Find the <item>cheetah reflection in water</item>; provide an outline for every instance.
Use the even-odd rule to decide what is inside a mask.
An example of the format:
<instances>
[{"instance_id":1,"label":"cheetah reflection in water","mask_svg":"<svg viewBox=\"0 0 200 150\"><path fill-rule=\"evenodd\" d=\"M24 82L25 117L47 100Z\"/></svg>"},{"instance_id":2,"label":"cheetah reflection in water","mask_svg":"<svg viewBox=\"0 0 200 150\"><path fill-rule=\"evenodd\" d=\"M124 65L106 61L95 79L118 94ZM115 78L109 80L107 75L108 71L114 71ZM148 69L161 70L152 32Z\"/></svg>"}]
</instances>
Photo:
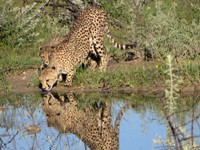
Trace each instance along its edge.
<instances>
[{"instance_id":1,"label":"cheetah reflection in water","mask_svg":"<svg viewBox=\"0 0 200 150\"><path fill-rule=\"evenodd\" d=\"M48 93L43 96L43 107L49 127L53 127L57 129L61 133L71 133L75 135L87 145L90 149L97 150L101 149L102 150L115 150L119 149L119 124L124 112L127 108L120 111L116 119L114 126L112 125L111 110L111 103L107 102L98 107L94 107L80 108L78 105L73 93L69 92L69 93L61 95Z\"/></svg>"}]
</instances>

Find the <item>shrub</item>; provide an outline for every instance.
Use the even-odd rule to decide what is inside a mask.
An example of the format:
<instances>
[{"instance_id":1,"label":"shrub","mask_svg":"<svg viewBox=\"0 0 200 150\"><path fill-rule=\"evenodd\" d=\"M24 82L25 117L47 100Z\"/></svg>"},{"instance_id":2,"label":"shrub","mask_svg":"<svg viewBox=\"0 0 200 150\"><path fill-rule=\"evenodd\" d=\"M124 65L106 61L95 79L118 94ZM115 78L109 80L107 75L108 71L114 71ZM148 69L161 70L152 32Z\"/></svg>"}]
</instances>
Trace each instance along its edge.
<instances>
[{"instance_id":1,"label":"shrub","mask_svg":"<svg viewBox=\"0 0 200 150\"><path fill-rule=\"evenodd\" d=\"M200 32L199 34L200 27L200 23L193 19L191 24L189 21L188 21L184 19L180 19L176 12L177 5L178 4L174 3L171 4L169 9L166 9L161 1L156 1L155 6L156 10L155 14L151 13L147 16L146 21L147 23L143 33L146 38L144 43L146 48L147 47L153 50L154 53L159 57L166 57L166 55L170 52L173 56L177 57L188 58L194 58L197 53L200 44Z\"/></svg>"},{"instance_id":2,"label":"shrub","mask_svg":"<svg viewBox=\"0 0 200 150\"><path fill-rule=\"evenodd\" d=\"M35 31L36 28L40 20L40 13L41 11L38 6L34 3L30 5L26 5L26 6L21 8L19 7L14 7L12 6L13 2L13 0L8 0L10 1L6 1L2 6L0 20L0 24L1 30L0 35L1 41L1 45L6 45L10 47L16 47L29 46L31 43L39 41L37 39L39 35L39 33Z\"/></svg>"},{"instance_id":3,"label":"shrub","mask_svg":"<svg viewBox=\"0 0 200 150\"><path fill-rule=\"evenodd\" d=\"M53 35L61 34L65 33L65 35L68 31L67 25L63 27L59 24L60 20L62 20L61 16L56 17L58 18L53 18L49 16L44 14L42 10L47 4L49 1L40 4L38 3L33 3L29 5L25 5L24 7L18 7L13 6L13 4L14 0L9 0L0 6L2 8L0 12L1 13L0 18L0 40L1 38L0 46L4 46L3 47L7 46L11 48L22 47L29 47L33 45L36 45L40 43Z\"/></svg>"}]
</instances>

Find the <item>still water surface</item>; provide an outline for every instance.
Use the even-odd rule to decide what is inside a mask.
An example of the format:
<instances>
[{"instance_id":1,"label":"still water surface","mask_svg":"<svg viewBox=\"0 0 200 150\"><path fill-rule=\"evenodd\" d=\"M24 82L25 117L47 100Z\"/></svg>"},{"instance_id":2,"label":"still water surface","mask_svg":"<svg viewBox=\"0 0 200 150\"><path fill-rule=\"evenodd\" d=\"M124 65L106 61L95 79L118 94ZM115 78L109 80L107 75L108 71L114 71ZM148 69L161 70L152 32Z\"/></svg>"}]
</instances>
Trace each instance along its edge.
<instances>
[{"instance_id":1,"label":"still water surface","mask_svg":"<svg viewBox=\"0 0 200 150\"><path fill-rule=\"evenodd\" d=\"M18 94L6 96L1 96L0 105L0 149L18 149L22 150L37 149L56 149L60 150L67 149L73 150L98 149L106 149L106 144L110 149L131 150L166 149L177 149L174 139L178 142L178 147L184 146L195 147L199 148L200 142L200 121L199 117L200 113L200 97L188 97L180 98L177 105L176 113L169 117L166 114L163 98L157 98L153 96L149 96L130 94L120 94L76 93L66 93L50 93L42 94L38 93L32 94ZM30 125L36 125L36 130L32 129L29 132Z\"/></svg>"}]
</instances>

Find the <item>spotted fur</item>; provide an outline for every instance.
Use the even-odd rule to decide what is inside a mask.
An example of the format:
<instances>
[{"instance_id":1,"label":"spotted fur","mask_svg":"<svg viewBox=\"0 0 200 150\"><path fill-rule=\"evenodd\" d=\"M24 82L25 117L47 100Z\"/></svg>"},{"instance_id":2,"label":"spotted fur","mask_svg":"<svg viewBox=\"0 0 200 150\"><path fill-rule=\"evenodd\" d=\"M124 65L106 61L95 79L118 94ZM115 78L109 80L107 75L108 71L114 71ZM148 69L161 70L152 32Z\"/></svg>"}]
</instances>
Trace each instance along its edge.
<instances>
[{"instance_id":1,"label":"spotted fur","mask_svg":"<svg viewBox=\"0 0 200 150\"><path fill-rule=\"evenodd\" d=\"M119 129L120 121L123 115L126 110L122 109L117 116L115 122L114 126L112 125L111 108L111 103L106 103L98 108L90 107L90 106L84 109L80 108L77 103L73 94L70 92L65 95L53 95L50 93L45 94L43 97L43 109L46 115L47 122L49 127L53 127L57 129L61 133L70 133L75 135L87 145L90 149L95 150L119 150Z\"/></svg>"},{"instance_id":2,"label":"spotted fur","mask_svg":"<svg viewBox=\"0 0 200 150\"><path fill-rule=\"evenodd\" d=\"M50 55L53 51L53 47L57 46L58 45L67 41L68 41L68 37L70 36L66 35L64 36L59 36L55 37L48 42L48 43L41 47L40 47L39 51L39 55L42 60L43 64L42 68L41 66L42 69L46 67L47 65L48 67L49 61L49 57Z\"/></svg>"}]
</instances>

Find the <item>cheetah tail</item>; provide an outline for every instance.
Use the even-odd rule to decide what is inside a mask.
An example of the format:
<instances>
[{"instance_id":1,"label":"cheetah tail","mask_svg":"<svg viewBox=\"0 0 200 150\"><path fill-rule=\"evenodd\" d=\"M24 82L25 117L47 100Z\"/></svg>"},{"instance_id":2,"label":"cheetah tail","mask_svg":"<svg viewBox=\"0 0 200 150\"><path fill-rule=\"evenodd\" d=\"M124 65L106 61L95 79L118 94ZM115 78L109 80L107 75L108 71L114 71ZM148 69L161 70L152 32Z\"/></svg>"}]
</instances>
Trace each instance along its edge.
<instances>
[{"instance_id":1,"label":"cheetah tail","mask_svg":"<svg viewBox=\"0 0 200 150\"><path fill-rule=\"evenodd\" d=\"M109 29L107 29L106 35L109 39L110 43L116 48L123 50L130 49L134 49L137 45L137 43L136 42L132 44L121 44L117 43L113 37L111 35Z\"/></svg>"},{"instance_id":2,"label":"cheetah tail","mask_svg":"<svg viewBox=\"0 0 200 150\"><path fill-rule=\"evenodd\" d=\"M137 105L131 105L127 104L123 107L122 108L119 112L116 118L114 125L114 129L116 133L120 131L119 130L120 122L123 116L126 111L133 108L137 108Z\"/></svg>"}]
</instances>

